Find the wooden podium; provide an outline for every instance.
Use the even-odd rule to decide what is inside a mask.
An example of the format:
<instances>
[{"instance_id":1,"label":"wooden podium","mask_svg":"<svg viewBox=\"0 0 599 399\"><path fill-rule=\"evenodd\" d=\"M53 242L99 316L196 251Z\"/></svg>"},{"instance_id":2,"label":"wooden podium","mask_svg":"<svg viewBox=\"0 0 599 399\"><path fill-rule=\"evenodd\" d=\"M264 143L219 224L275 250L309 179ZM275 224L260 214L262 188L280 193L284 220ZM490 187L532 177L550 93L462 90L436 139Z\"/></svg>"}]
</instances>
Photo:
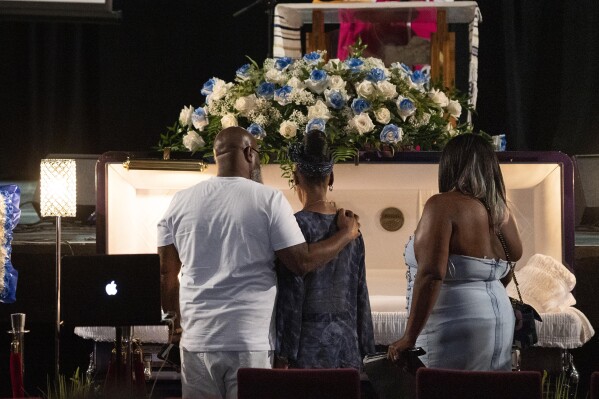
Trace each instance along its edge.
<instances>
[{"instance_id":1,"label":"wooden podium","mask_svg":"<svg viewBox=\"0 0 599 399\"><path fill-rule=\"evenodd\" d=\"M396 1L378 3L345 1L341 2L290 3L277 5L275 9L275 29L281 29L281 24L287 25L282 29L297 30L305 24L312 24L312 28L305 46L307 52L326 48L326 41L325 24L336 24L340 22L340 12L351 11L356 21L373 22L381 21L412 22L418 15L418 11L436 9L436 16L437 32L432 34L430 61L432 78L436 80L442 79L444 85L448 87L455 87L455 34L448 29L448 24L461 23L473 23L478 7L476 1L442 2L394 2ZM286 54L291 48L291 52L297 52L298 46L289 46L287 41L290 36L275 32L275 39L273 53L277 56L285 55L298 57L298 54Z\"/></svg>"}]
</instances>

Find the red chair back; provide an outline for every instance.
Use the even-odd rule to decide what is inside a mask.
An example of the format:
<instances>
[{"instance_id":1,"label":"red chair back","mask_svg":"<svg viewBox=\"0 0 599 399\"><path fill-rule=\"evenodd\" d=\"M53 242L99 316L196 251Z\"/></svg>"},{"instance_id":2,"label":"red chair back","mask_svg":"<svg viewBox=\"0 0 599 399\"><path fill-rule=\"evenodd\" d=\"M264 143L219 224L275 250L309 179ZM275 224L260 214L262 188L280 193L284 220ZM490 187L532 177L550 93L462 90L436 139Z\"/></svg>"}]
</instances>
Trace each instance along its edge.
<instances>
[{"instance_id":1,"label":"red chair back","mask_svg":"<svg viewBox=\"0 0 599 399\"><path fill-rule=\"evenodd\" d=\"M541 374L536 371L470 371L428 368L420 368L416 373L417 399L435 399L439 398L450 399L542 399L542 381Z\"/></svg>"},{"instance_id":2,"label":"red chair back","mask_svg":"<svg viewBox=\"0 0 599 399\"><path fill-rule=\"evenodd\" d=\"M590 395L590 399L599 399L599 371L596 371L591 374Z\"/></svg>"},{"instance_id":3,"label":"red chair back","mask_svg":"<svg viewBox=\"0 0 599 399\"><path fill-rule=\"evenodd\" d=\"M360 376L358 371L354 369L272 369L242 368L238 371L238 399L356 399L360 399Z\"/></svg>"}]
</instances>

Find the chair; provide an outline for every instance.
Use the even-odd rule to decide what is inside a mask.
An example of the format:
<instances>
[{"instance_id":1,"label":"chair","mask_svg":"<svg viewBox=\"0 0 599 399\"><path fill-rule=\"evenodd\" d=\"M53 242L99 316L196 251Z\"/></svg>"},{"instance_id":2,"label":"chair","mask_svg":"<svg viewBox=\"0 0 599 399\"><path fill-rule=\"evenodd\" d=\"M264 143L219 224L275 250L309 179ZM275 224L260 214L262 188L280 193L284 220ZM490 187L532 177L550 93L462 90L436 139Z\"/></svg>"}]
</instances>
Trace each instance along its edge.
<instances>
[{"instance_id":1,"label":"chair","mask_svg":"<svg viewBox=\"0 0 599 399\"><path fill-rule=\"evenodd\" d=\"M307 398L314 399L360 399L360 376L358 371L354 369L274 369L240 368L238 372L238 399L303 399Z\"/></svg>"},{"instance_id":2,"label":"chair","mask_svg":"<svg viewBox=\"0 0 599 399\"><path fill-rule=\"evenodd\" d=\"M599 399L599 371L596 371L591 374L590 391L590 399Z\"/></svg>"},{"instance_id":3,"label":"chair","mask_svg":"<svg viewBox=\"0 0 599 399\"><path fill-rule=\"evenodd\" d=\"M435 399L439 398L450 399L477 399L481 398L490 399L542 399L542 383L541 374L536 371L470 371L428 368L420 368L416 374L417 399Z\"/></svg>"}]
</instances>

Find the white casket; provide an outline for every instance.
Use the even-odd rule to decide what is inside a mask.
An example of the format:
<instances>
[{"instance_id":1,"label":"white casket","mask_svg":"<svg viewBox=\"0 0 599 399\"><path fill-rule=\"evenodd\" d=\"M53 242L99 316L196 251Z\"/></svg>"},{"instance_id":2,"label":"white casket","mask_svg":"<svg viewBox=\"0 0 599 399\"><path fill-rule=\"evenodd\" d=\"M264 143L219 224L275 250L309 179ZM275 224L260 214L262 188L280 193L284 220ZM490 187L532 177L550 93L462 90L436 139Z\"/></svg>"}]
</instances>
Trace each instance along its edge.
<instances>
[{"instance_id":1,"label":"white casket","mask_svg":"<svg viewBox=\"0 0 599 399\"><path fill-rule=\"evenodd\" d=\"M426 200L438 191L438 152L400 153L391 159L361 159L359 164L348 163L335 165L335 189L328 195L340 207L351 209L360 216L361 230L365 241L367 279L375 328L376 344L387 344L400 337L405 326L406 267L403 256L405 244L415 229ZM166 209L174 193L215 175L216 166L209 164L203 172L184 170L156 170L153 166L140 169L125 168L124 163L129 153L105 153L98 164L97 233L98 254L156 253L156 225ZM574 259L574 224L573 167L570 158L560 152L498 152L510 204L523 238L524 255L518 265L524 265L533 254L549 255L572 268ZM288 199L295 210L300 210L300 203L284 178L278 165L264 165L263 170L264 183L280 189ZM403 215L403 226L395 231L386 230L381 223L382 210L391 207L399 209ZM568 344L564 346L555 336L546 338L547 346L574 347L584 344L567 336ZM543 326L539 332L539 345L543 346ZM161 168L170 161L157 162ZM159 334L166 340L166 331ZM80 329L79 334L85 337L85 332Z\"/></svg>"}]
</instances>

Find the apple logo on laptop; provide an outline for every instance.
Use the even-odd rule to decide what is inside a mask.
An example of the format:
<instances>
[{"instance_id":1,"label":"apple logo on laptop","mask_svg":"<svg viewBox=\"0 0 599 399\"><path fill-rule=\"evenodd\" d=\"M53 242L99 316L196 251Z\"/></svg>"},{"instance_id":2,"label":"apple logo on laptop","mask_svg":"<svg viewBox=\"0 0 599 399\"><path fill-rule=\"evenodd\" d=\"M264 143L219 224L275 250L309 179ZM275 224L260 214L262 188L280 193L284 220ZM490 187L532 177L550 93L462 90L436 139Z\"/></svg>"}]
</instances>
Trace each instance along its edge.
<instances>
[{"instance_id":1,"label":"apple logo on laptop","mask_svg":"<svg viewBox=\"0 0 599 399\"><path fill-rule=\"evenodd\" d=\"M114 280L107 284L105 288L107 294L111 296L116 295L117 293L117 285Z\"/></svg>"}]
</instances>

